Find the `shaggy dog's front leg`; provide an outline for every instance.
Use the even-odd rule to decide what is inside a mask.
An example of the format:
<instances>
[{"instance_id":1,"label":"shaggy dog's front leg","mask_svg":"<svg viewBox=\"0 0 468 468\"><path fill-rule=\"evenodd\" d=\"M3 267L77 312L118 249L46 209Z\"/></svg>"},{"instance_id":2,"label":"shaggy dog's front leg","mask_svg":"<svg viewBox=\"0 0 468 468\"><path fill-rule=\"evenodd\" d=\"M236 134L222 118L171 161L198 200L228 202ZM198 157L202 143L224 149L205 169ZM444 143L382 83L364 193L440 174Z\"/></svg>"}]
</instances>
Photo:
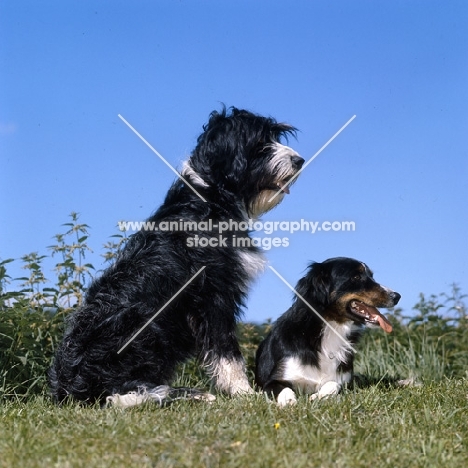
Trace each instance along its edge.
<instances>
[{"instance_id":1,"label":"shaggy dog's front leg","mask_svg":"<svg viewBox=\"0 0 468 468\"><path fill-rule=\"evenodd\" d=\"M254 393L254 392L250 385L246 375L246 369L244 359L240 356L232 357L228 358L223 356L218 355L210 354L205 361L205 364L207 371L215 383L216 386L219 390L231 395L246 393Z\"/></svg>"},{"instance_id":2,"label":"shaggy dog's front leg","mask_svg":"<svg viewBox=\"0 0 468 468\"><path fill-rule=\"evenodd\" d=\"M205 357L203 363L207 371L217 388L217 389L230 395L252 393L254 392L247 378L245 362L241 354L235 333L227 330L223 330L219 323L219 328L211 330L208 335ZM234 330L235 326L230 329Z\"/></svg>"}]
</instances>

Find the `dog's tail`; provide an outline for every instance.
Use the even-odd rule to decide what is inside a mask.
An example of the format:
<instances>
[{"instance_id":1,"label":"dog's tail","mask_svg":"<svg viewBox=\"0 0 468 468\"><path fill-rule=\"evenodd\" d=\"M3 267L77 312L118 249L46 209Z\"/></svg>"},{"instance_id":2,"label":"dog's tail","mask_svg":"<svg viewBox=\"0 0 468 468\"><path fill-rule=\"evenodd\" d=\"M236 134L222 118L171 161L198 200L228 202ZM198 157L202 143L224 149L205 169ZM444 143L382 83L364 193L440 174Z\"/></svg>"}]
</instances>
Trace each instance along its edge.
<instances>
[{"instance_id":1,"label":"dog's tail","mask_svg":"<svg viewBox=\"0 0 468 468\"><path fill-rule=\"evenodd\" d=\"M199 401L212 402L217 398L213 395L194 388L178 387L174 388L167 385L162 385L149 389L145 387L139 387L137 391L130 392L125 394L114 394L106 398L105 407L115 407L124 408L131 407L148 402L153 402L163 406L167 406L175 401L183 399Z\"/></svg>"}]
</instances>

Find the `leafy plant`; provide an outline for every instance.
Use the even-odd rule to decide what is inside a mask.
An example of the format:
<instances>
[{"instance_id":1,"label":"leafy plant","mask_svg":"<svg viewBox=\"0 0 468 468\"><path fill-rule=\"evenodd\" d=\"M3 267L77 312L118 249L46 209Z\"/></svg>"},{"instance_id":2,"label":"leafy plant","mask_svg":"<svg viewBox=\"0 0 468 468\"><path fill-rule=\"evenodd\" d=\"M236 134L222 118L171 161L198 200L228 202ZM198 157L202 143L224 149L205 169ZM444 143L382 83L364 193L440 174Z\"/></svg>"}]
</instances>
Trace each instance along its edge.
<instances>
[{"instance_id":1,"label":"leafy plant","mask_svg":"<svg viewBox=\"0 0 468 468\"><path fill-rule=\"evenodd\" d=\"M70 216L72 221L63 225L69 228L64 234L57 234L55 237L57 244L49 247L52 252L52 256L59 254L63 260L56 265L57 279L57 285L56 289L51 289L55 294L56 304L64 305L69 308L75 305L81 305L84 296L86 280L92 278L91 271L95 269L91 263L84 263L87 252L92 252L86 242L88 238L88 225L78 223L79 214L72 212Z\"/></svg>"},{"instance_id":2,"label":"leafy plant","mask_svg":"<svg viewBox=\"0 0 468 468\"><path fill-rule=\"evenodd\" d=\"M117 241L112 240L104 244L105 252L102 256L106 262L111 262L115 260L128 239L127 230L122 228L119 222L119 230L124 234L115 234L111 236L110 235L111 239L117 239Z\"/></svg>"}]
</instances>

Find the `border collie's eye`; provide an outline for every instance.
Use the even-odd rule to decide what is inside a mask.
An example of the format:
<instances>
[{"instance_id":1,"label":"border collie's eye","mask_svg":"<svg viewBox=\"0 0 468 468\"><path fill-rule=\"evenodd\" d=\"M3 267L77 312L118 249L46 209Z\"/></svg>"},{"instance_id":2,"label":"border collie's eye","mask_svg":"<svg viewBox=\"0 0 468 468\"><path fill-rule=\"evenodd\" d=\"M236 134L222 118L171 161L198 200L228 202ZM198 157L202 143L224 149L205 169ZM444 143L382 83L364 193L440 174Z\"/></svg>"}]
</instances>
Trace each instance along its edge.
<instances>
[{"instance_id":1,"label":"border collie's eye","mask_svg":"<svg viewBox=\"0 0 468 468\"><path fill-rule=\"evenodd\" d=\"M352 277L353 281L359 281L361 280L361 276L360 275L356 275Z\"/></svg>"}]
</instances>

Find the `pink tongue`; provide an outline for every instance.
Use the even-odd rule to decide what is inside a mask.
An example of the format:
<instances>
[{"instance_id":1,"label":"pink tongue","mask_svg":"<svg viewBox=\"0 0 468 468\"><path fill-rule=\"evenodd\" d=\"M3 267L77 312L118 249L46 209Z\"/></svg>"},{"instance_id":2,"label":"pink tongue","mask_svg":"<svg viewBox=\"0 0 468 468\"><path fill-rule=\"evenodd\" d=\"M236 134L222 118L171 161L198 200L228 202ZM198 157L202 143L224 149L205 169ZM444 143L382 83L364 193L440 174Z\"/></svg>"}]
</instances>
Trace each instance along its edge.
<instances>
[{"instance_id":1,"label":"pink tongue","mask_svg":"<svg viewBox=\"0 0 468 468\"><path fill-rule=\"evenodd\" d=\"M289 185L286 185L282 187L282 191L287 194L291 193L290 192L289 189Z\"/></svg>"},{"instance_id":2,"label":"pink tongue","mask_svg":"<svg viewBox=\"0 0 468 468\"><path fill-rule=\"evenodd\" d=\"M379 313L377 316L377 320L380 326L384 331L388 333L392 332L392 326L390 322L388 321L386 317Z\"/></svg>"},{"instance_id":3,"label":"pink tongue","mask_svg":"<svg viewBox=\"0 0 468 468\"><path fill-rule=\"evenodd\" d=\"M360 305L364 308L371 318L372 319L377 321L379 325L384 331L388 333L392 332L392 328L393 329L391 324L386 317L379 312L376 308L372 307L366 305L361 303Z\"/></svg>"}]
</instances>

